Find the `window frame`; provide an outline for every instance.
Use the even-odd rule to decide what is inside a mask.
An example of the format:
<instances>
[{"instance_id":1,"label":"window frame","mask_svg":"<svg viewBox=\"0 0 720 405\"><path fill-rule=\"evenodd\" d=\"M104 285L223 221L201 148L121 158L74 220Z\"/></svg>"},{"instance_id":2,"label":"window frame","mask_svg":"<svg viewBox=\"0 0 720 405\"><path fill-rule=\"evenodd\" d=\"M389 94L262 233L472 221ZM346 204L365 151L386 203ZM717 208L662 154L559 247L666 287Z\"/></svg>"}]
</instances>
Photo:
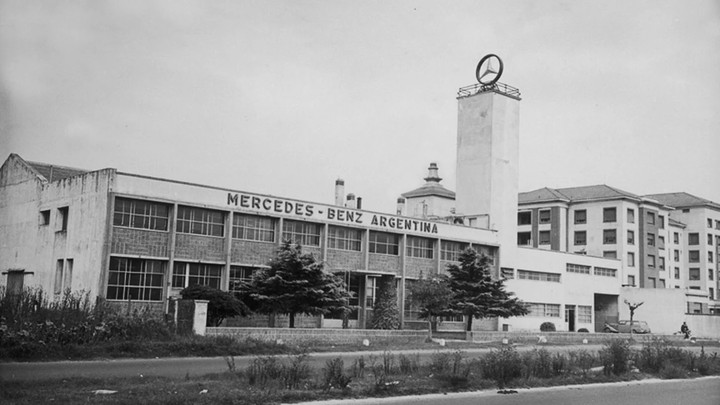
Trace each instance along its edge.
<instances>
[{"instance_id":1,"label":"window frame","mask_svg":"<svg viewBox=\"0 0 720 405\"><path fill-rule=\"evenodd\" d=\"M115 199L113 213L113 226L122 228L147 230L167 232L169 228L171 209L171 205L149 200L138 199L116 196Z\"/></svg>"},{"instance_id":2,"label":"window frame","mask_svg":"<svg viewBox=\"0 0 720 405\"><path fill-rule=\"evenodd\" d=\"M108 282L105 291L105 299L112 301L126 301L130 298L134 301L163 302L165 282L165 275L167 266L167 262L162 260L135 258L116 256L111 256L108 267ZM137 297L131 297L133 289L139 293Z\"/></svg>"},{"instance_id":3,"label":"window frame","mask_svg":"<svg viewBox=\"0 0 720 405\"><path fill-rule=\"evenodd\" d=\"M318 223L304 221L284 220L282 227L282 240L286 241L288 240L301 246L314 247L321 247L321 238L323 225Z\"/></svg>"},{"instance_id":4,"label":"window frame","mask_svg":"<svg viewBox=\"0 0 720 405\"><path fill-rule=\"evenodd\" d=\"M372 254L377 254L393 256L399 256L400 248L400 235L392 233L379 231L370 231L368 251Z\"/></svg>"},{"instance_id":5,"label":"window frame","mask_svg":"<svg viewBox=\"0 0 720 405\"><path fill-rule=\"evenodd\" d=\"M213 237L225 237L225 220L226 212L198 207L179 205L177 209L176 220L176 233L197 235Z\"/></svg>"},{"instance_id":6,"label":"window frame","mask_svg":"<svg viewBox=\"0 0 720 405\"><path fill-rule=\"evenodd\" d=\"M328 238L327 236L328 249L348 251L354 251L358 252L362 251L362 247L363 231L359 229L333 225L329 225L328 230Z\"/></svg>"},{"instance_id":7,"label":"window frame","mask_svg":"<svg viewBox=\"0 0 720 405\"><path fill-rule=\"evenodd\" d=\"M237 213L233 213L232 224L232 239L254 241L272 243L276 242L277 219L272 217L254 215L253 214Z\"/></svg>"}]
</instances>

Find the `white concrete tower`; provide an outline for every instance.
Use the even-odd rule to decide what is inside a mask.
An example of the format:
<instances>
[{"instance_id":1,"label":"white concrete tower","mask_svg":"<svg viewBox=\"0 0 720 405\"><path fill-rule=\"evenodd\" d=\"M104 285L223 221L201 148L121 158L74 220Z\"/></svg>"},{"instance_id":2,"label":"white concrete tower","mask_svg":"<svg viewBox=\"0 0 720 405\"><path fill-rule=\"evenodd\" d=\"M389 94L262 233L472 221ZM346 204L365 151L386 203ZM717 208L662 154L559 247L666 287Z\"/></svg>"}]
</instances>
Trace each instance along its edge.
<instances>
[{"instance_id":1,"label":"white concrete tower","mask_svg":"<svg viewBox=\"0 0 720 405\"><path fill-rule=\"evenodd\" d=\"M477 226L488 225L490 229L498 230L502 247L514 247L517 242L517 222L519 159L519 90L496 82L502 72L502 62L496 57L500 65L499 72L491 83L483 82L483 69L492 69L492 67L481 67L485 57L478 66L477 74L480 84L461 88L458 94L457 169L456 190L456 213L467 218L466 225Z\"/></svg>"}]
</instances>

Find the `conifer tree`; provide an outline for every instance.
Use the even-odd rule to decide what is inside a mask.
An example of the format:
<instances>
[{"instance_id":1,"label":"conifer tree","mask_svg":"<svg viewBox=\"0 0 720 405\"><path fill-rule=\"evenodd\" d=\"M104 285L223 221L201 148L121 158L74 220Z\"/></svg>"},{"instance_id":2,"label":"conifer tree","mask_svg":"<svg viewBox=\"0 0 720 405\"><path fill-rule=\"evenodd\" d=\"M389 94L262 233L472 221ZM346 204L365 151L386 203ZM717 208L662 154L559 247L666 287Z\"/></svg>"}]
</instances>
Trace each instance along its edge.
<instances>
[{"instance_id":1,"label":"conifer tree","mask_svg":"<svg viewBox=\"0 0 720 405\"><path fill-rule=\"evenodd\" d=\"M399 329L399 311L397 303L397 292L395 284L395 279L392 277L383 277L378 280L378 293L374 304L370 328L373 329Z\"/></svg>"},{"instance_id":2,"label":"conifer tree","mask_svg":"<svg viewBox=\"0 0 720 405\"><path fill-rule=\"evenodd\" d=\"M467 316L466 331L472 331L472 318L502 317L521 316L528 313L523 303L511 292L505 291L504 279L493 279L490 270L490 258L484 254L480 254L470 247L461 252L459 266L454 264L448 265L447 270L450 275L450 287L454 293L452 309Z\"/></svg>"},{"instance_id":3,"label":"conifer tree","mask_svg":"<svg viewBox=\"0 0 720 405\"><path fill-rule=\"evenodd\" d=\"M323 264L316 261L312 254L303 254L300 246L285 240L269 264L270 268L260 270L254 273L250 282L247 286L246 294L256 307L256 312L268 314L287 314L289 318L289 328L295 328L295 314L320 315L335 311L349 310L348 304L350 295L346 288L342 279L326 271Z\"/></svg>"}]
</instances>

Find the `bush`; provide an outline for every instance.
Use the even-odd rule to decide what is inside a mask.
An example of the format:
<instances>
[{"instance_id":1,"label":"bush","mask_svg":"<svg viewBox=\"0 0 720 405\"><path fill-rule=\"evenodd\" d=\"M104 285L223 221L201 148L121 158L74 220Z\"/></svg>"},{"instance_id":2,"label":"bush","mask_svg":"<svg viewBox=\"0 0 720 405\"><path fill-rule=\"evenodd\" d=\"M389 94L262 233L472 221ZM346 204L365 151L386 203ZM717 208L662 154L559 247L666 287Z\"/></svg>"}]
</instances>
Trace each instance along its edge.
<instances>
[{"instance_id":1,"label":"bush","mask_svg":"<svg viewBox=\"0 0 720 405\"><path fill-rule=\"evenodd\" d=\"M204 285L193 285L182 290L180 293L184 299L195 299L208 300L207 326L219 326L227 317L234 317L239 315L244 316L250 313L249 308L231 292L223 291Z\"/></svg>"},{"instance_id":2,"label":"bush","mask_svg":"<svg viewBox=\"0 0 720 405\"><path fill-rule=\"evenodd\" d=\"M552 332L556 331L556 327L554 323L550 322L543 322L540 326L540 330L543 332Z\"/></svg>"},{"instance_id":3,"label":"bush","mask_svg":"<svg viewBox=\"0 0 720 405\"><path fill-rule=\"evenodd\" d=\"M606 375L612 374L617 375L623 374L629 370L628 365L631 355L631 350L627 341L620 340L613 340L605 344L605 347L598 352L603 366L603 370Z\"/></svg>"},{"instance_id":4,"label":"bush","mask_svg":"<svg viewBox=\"0 0 720 405\"><path fill-rule=\"evenodd\" d=\"M322 370L324 381L324 389L328 390L335 388L343 389L347 388L352 379L352 378L344 374L344 361L339 357L326 361L326 367Z\"/></svg>"},{"instance_id":5,"label":"bush","mask_svg":"<svg viewBox=\"0 0 720 405\"><path fill-rule=\"evenodd\" d=\"M580 328L579 330L578 328L578 333L589 333L589 330L586 328Z\"/></svg>"},{"instance_id":6,"label":"bush","mask_svg":"<svg viewBox=\"0 0 720 405\"><path fill-rule=\"evenodd\" d=\"M492 351L483 358L483 367L482 372L484 377L495 381L499 389L504 389L512 380L521 376L522 368L522 363L519 355L513 347L503 347L502 349Z\"/></svg>"}]
</instances>

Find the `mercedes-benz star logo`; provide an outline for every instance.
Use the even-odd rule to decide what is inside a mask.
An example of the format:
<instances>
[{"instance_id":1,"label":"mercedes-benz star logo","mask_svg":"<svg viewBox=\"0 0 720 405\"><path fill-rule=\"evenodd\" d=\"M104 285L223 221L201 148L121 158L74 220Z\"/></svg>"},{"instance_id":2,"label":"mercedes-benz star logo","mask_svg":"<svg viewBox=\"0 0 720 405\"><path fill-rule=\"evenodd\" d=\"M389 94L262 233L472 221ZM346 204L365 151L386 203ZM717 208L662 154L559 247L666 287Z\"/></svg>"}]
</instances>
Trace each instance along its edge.
<instances>
[{"instance_id":1,"label":"mercedes-benz star logo","mask_svg":"<svg viewBox=\"0 0 720 405\"><path fill-rule=\"evenodd\" d=\"M479 83L483 85L491 85L497 83L503 72L503 62L496 54L488 54L483 57L478 64L476 70L476 77ZM497 65L497 68L494 66Z\"/></svg>"}]
</instances>

